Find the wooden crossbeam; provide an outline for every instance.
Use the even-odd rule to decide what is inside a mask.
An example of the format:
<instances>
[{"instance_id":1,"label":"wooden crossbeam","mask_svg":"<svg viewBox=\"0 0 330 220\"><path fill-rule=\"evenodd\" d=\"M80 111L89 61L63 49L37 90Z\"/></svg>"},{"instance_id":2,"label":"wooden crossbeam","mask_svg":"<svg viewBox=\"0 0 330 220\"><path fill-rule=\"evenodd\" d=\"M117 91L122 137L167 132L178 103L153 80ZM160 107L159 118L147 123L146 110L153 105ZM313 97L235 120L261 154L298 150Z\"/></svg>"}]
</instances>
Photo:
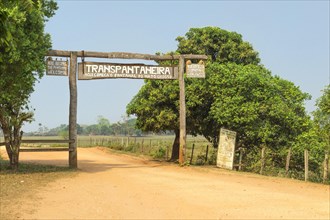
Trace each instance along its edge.
<instances>
[{"instance_id":1,"label":"wooden crossbeam","mask_svg":"<svg viewBox=\"0 0 330 220\"><path fill-rule=\"evenodd\" d=\"M56 147L50 148L45 148L39 147L41 148L20 148L20 150L18 151L23 152L42 152L57 151L72 151L71 149L67 147L65 148Z\"/></svg>"},{"instance_id":2,"label":"wooden crossbeam","mask_svg":"<svg viewBox=\"0 0 330 220\"><path fill-rule=\"evenodd\" d=\"M142 54L138 53L116 52L105 52L83 51L74 51L54 50L50 50L47 54L48 56L69 57L73 52L77 54L77 57L91 57L98 58L119 59L133 59L154 60L179 60L180 58L189 59L204 60L208 59L208 56L204 55L189 54L185 54L179 55L180 54L166 55L160 55Z\"/></svg>"}]
</instances>

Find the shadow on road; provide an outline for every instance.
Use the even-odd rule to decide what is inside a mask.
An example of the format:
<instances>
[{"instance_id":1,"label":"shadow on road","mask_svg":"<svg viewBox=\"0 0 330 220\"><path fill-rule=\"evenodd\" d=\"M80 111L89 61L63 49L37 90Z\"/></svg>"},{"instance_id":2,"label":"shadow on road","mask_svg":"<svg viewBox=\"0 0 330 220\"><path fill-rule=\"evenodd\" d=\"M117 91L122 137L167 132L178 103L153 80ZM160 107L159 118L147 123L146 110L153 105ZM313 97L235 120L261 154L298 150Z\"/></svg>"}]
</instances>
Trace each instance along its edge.
<instances>
[{"instance_id":1,"label":"shadow on road","mask_svg":"<svg viewBox=\"0 0 330 220\"><path fill-rule=\"evenodd\" d=\"M145 168L147 169L162 166L161 164L153 164L139 165L120 163L100 163L96 161L88 160L80 160L78 163L78 168L80 171L90 173L101 172L113 169L128 169L141 168Z\"/></svg>"}]
</instances>

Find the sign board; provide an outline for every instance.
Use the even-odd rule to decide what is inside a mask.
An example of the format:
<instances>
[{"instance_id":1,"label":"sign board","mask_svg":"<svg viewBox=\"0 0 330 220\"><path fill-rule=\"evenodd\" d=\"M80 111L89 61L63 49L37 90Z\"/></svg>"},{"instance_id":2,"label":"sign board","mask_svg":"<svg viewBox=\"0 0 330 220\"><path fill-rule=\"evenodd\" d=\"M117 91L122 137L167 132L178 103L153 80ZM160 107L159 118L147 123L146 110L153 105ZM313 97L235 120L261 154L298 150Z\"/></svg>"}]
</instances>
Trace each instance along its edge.
<instances>
[{"instance_id":1,"label":"sign board","mask_svg":"<svg viewBox=\"0 0 330 220\"><path fill-rule=\"evenodd\" d=\"M205 78L205 68L204 64L187 64L186 68L187 76L187 77L192 78Z\"/></svg>"},{"instance_id":2,"label":"sign board","mask_svg":"<svg viewBox=\"0 0 330 220\"><path fill-rule=\"evenodd\" d=\"M228 130L221 128L220 130L220 134L218 150L217 159L217 167L219 167L227 169L233 169L234 159L235 148L236 138L236 132Z\"/></svg>"},{"instance_id":3,"label":"sign board","mask_svg":"<svg viewBox=\"0 0 330 220\"><path fill-rule=\"evenodd\" d=\"M141 64L120 64L110 63L88 62L83 62L78 64L78 79L81 80L102 79L107 78L123 78L146 79L178 79L178 67L168 66L147 65Z\"/></svg>"},{"instance_id":4,"label":"sign board","mask_svg":"<svg viewBox=\"0 0 330 220\"><path fill-rule=\"evenodd\" d=\"M63 76L68 76L68 61L62 61L49 59L47 60L46 75Z\"/></svg>"}]
</instances>

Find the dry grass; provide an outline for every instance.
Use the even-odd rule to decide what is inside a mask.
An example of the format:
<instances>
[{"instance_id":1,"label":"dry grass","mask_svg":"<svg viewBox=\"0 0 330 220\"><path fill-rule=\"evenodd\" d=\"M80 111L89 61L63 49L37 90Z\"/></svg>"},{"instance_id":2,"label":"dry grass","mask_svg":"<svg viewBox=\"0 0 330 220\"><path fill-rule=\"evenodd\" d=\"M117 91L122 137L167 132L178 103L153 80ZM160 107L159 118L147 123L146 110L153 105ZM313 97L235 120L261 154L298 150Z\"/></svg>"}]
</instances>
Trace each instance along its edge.
<instances>
[{"instance_id":1,"label":"dry grass","mask_svg":"<svg viewBox=\"0 0 330 220\"><path fill-rule=\"evenodd\" d=\"M30 164L26 163L24 164L20 164L19 169L16 173L8 169L8 161L0 158L0 219L17 219L18 214L21 210L22 200L24 198L29 198L30 201L38 199L36 194L39 188L48 186L46 185L60 178L67 178L75 176L76 172L66 167L59 167L46 165ZM28 211L34 211L32 210L25 210Z\"/></svg>"}]
</instances>

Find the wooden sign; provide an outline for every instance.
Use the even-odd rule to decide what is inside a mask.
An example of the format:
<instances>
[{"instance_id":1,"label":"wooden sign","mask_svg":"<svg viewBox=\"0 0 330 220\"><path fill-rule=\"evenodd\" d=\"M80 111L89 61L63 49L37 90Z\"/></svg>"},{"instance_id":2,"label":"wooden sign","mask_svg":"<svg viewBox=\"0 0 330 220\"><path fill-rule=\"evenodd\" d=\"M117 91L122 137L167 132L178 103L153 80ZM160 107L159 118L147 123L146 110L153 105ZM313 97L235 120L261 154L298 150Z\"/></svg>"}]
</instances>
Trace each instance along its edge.
<instances>
[{"instance_id":1,"label":"wooden sign","mask_svg":"<svg viewBox=\"0 0 330 220\"><path fill-rule=\"evenodd\" d=\"M217 167L219 167L232 170L233 169L234 161L235 146L236 140L236 132L228 130L221 128L220 131L220 135L218 148L217 161Z\"/></svg>"},{"instance_id":2,"label":"wooden sign","mask_svg":"<svg viewBox=\"0 0 330 220\"><path fill-rule=\"evenodd\" d=\"M68 76L68 61L54 60L52 60L51 58L47 60L46 75L63 76Z\"/></svg>"},{"instance_id":3,"label":"wooden sign","mask_svg":"<svg viewBox=\"0 0 330 220\"><path fill-rule=\"evenodd\" d=\"M178 78L178 67L168 66L145 65L143 64L120 64L110 63L88 62L83 62L78 64L78 79L81 80L102 79L109 78L123 78L146 79L166 79L170 80Z\"/></svg>"},{"instance_id":4,"label":"wooden sign","mask_svg":"<svg viewBox=\"0 0 330 220\"><path fill-rule=\"evenodd\" d=\"M189 61L187 61L186 65L186 69L187 77L192 78L205 78L205 67L203 62L199 62L198 64L193 64Z\"/></svg>"}]
</instances>

